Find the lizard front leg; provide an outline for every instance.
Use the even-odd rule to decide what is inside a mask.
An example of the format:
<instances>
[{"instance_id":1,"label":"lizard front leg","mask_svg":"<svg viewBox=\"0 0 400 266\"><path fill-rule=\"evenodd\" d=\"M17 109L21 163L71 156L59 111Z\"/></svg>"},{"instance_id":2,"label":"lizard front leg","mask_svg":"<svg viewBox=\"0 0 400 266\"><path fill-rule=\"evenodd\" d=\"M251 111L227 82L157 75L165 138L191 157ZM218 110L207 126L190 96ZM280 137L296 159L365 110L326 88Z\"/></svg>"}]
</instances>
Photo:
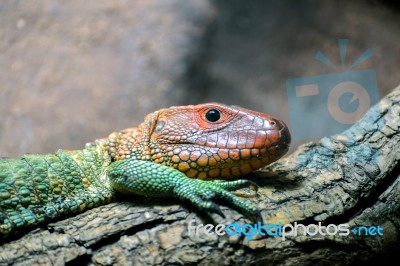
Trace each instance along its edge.
<instances>
[{"instance_id":1,"label":"lizard front leg","mask_svg":"<svg viewBox=\"0 0 400 266\"><path fill-rule=\"evenodd\" d=\"M206 181L189 178L179 171L175 169L148 161L131 159L113 162L108 168L107 173L110 179L110 183L113 189L121 193L128 194L135 194L154 197L177 197L181 199L187 200L201 210L208 212L214 212L224 216L220 209L214 200L219 199L227 203L253 221L262 221L259 211L252 205L240 199L228 191L231 191L245 187L255 188L257 187L254 183L247 180L241 180L222 182Z\"/></svg>"}]
</instances>

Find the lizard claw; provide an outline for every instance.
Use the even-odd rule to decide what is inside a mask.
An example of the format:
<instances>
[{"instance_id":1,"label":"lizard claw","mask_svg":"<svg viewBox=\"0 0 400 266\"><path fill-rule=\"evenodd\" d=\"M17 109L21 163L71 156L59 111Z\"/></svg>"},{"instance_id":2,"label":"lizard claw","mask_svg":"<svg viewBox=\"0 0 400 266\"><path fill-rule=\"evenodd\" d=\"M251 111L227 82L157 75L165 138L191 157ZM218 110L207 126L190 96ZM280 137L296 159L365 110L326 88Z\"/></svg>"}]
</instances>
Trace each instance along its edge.
<instances>
[{"instance_id":1,"label":"lizard claw","mask_svg":"<svg viewBox=\"0 0 400 266\"><path fill-rule=\"evenodd\" d=\"M245 180L240 180L224 182L204 181L200 180L186 179L186 182L182 183L175 187L175 192L178 197L189 201L201 210L216 213L224 218L224 215L217 204L212 201L216 199L220 199L225 202L233 208L237 210L253 221L257 222L262 220L260 213L257 208L247 202L242 200L229 191L247 187L257 192L257 185L251 181Z\"/></svg>"},{"instance_id":2,"label":"lizard claw","mask_svg":"<svg viewBox=\"0 0 400 266\"><path fill-rule=\"evenodd\" d=\"M223 218L225 218L225 217L224 213L223 213L218 205L213 202L204 202L206 203L202 204L201 205L202 208L218 214L219 215Z\"/></svg>"}]
</instances>

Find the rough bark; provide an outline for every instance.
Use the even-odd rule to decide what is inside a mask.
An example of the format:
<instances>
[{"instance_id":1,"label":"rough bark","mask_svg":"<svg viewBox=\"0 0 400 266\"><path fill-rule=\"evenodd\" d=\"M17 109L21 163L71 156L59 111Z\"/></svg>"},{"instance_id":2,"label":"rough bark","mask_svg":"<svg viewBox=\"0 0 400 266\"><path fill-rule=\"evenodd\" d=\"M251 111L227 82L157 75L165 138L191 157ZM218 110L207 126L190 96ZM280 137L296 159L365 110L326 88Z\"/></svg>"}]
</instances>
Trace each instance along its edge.
<instances>
[{"instance_id":1,"label":"rough bark","mask_svg":"<svg viewBox=\"0 0 400 266\"><path fill-rule=\"evenodd\" d=\"M58 264L71 263L105 265L155 264L159 265L174 264L224 265L273 264L285 265L298 264L353 264L386 260L399 251L400 233L400 89L400 85L376 106L372 107L365 117L347 131L334 136L300 146L295 152L249 177L261 186L256 197L247 199L260 208L265 223L301 223L305 225L321 223L323 225L348 223L351 229L361 226L382 226L384 236L357 236L351 233L345 236L335 235L289 236L283 241L281 237L259 236L247 242L243 236L208 236L203 233L197 236L188 234L188 222L195 219L197 223L210 223L208 219L190 209L190 205L181 205L178 201L136 198L96 208L76 216L44 226L3 244L0 248L0 264ZM212 215L214 223L246 222L242 215L225 207L226 219Z\"/></svg>"}]
</instances>

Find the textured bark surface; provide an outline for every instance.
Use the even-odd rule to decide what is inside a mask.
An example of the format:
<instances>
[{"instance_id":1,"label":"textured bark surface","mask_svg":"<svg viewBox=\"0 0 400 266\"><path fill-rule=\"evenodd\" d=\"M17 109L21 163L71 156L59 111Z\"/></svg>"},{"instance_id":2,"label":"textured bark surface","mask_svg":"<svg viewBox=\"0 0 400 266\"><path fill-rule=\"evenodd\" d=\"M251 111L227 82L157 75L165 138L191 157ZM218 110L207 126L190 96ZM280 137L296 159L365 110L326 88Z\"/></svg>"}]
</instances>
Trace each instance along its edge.
<instances>
[{"instance_id":1,"label":"textured bark surface","mask_svg":"<svg viewBox=\"0 0 400 266\"><path fill-rule=\"evenodd\" d=\"M136 198L96 208L76 216L44 226L3 244L0 248L0 264L34 265L38 263L48 265L70 263L105 265L158 264L240 265L273 263L278 264L347 264L385 260L399 251L400 233L400 164L400 86L368 112L364 118L344 133L300 146L294 153L249 177L260 185L258 196L250 199L261 211L266 223L291 223L316 224L320 221L323 225L348 223L351 229L360 226L382 226L384 236L356 236L350 232L347 236L334 235L288 236L285 241L280 237L257 237L247 242L243 236L188 235L188 222L195 219L197 223L206 223L210 221L191 210L189 205L180 206L177 201ZM215 223L246 222L240 214L228 208L223 208L226 218L211 215Z\"/></svg>"}]
</instances>

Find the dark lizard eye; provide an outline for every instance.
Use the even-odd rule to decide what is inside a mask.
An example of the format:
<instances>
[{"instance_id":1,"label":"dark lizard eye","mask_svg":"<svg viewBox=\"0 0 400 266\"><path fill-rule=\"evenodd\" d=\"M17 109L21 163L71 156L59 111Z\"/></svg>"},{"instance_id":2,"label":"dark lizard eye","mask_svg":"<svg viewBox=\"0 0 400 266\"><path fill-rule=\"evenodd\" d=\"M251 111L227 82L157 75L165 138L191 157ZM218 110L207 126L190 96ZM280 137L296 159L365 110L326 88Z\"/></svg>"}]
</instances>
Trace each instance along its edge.
<instances>
[{"instance_id":1,"label":"dark lizard eye","mask_svg":"<svg viewBox=\"0 0 400 266\"><path fill-rule=\"evenodd\" d=\"M205 115L205 118L210 122L216 122L220 119L221 115L219 111L215 109L210 109L210 111L209 109Z\"/></svg>"}]
</instances>

